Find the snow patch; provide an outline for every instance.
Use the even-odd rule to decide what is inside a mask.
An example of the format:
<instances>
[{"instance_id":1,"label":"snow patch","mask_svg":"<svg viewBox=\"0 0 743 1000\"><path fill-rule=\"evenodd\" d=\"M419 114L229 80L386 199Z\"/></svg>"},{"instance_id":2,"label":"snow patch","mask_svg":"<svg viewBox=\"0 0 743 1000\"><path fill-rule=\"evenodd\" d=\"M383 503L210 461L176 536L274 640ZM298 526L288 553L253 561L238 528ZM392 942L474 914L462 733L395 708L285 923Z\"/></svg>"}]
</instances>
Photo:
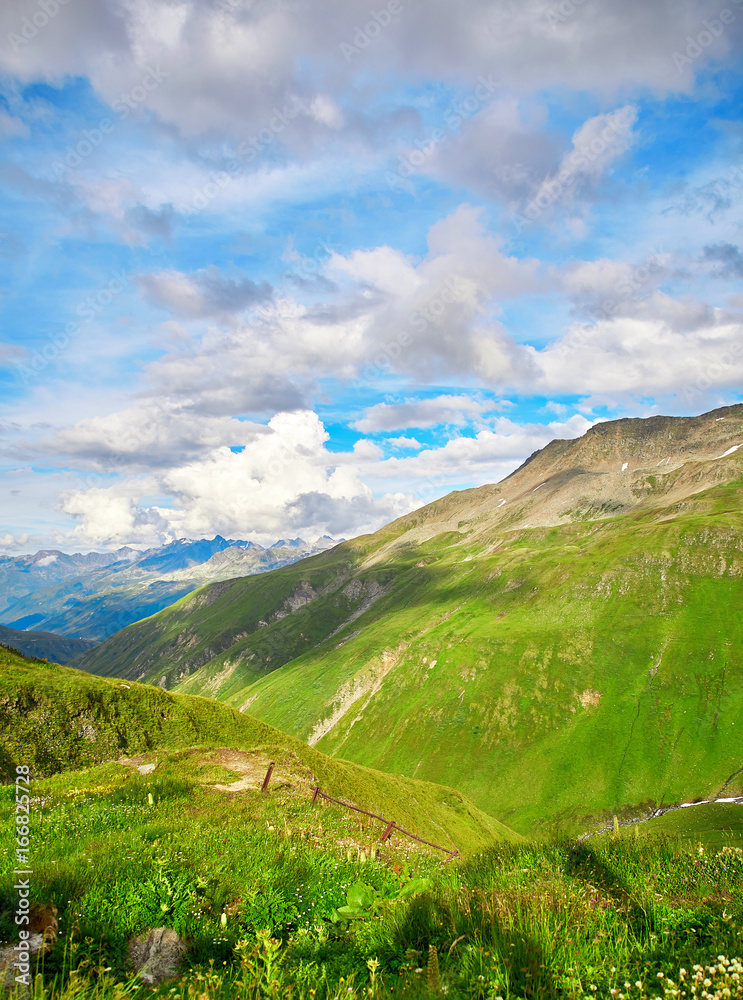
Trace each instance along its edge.
<instances>
[{"instance_id":1,"label":"snow patch","mask_svg":"<svg viewBox=\"0 0 743 1000\"><path fill-rule=\"evenodd\" d=\"M628 462L624 462L626 463L623 463L621 471L624 472L628 467L629 463Z\"/></svg>"},{"instance_id":2,"label":"snow patch","mask_svg":"<svg viewBox=\"0 0 743 1000\"><path fill-rule=\"evenodd\" d=\"M726 457L732 454L738 450L741 446L741 444L734 446L729 449L724 453L718 457L718 459Z\"/></svg>"},{"instance_id":3,"label":"snow patch","mask_svg":"<svg viewBox=\"0 0 743 1000\"><path fill-rule=\"evenodd\" d=\"M497 509L506 503L506 499L502 498L501 498L498 504L496 509Z\"/></svg>"}]
</instances>

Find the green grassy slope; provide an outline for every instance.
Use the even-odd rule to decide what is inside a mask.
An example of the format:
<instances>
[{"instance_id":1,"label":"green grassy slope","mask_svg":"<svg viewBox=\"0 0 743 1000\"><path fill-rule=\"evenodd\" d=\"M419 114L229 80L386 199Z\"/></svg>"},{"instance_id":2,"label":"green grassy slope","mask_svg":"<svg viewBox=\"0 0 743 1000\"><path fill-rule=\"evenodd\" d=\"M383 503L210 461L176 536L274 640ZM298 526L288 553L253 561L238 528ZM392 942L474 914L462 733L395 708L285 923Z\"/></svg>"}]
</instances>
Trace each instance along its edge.
<instances>
[{"instance_id":1,"label":"green grassy slope","mask_svg":"<svg viewBox=\"0 0 743 1000\"><path fill-rule=\"evenodd\" d=\"M128 625L158 612L199 587L210 583L266 571L301 560L315 548L307 542L295 547L287 545L267 549L230 547L216 551L207 561L189 564L189 559L205 557L214 545L204 541L190 544L179 551L179 543L152 552L141 561L120 560L114 565L79 567L75 573L56 579L42 587L37 587L49 567L34 568L33 572L15 571L0 559L0 622L14 629L24 619L43 631L92 641L88 646L78 648L73 655L80 657L92 643L105 639ZM18 647L32 655L47 656L26 647ZM0 638L7 646L16 644ZM54 653L49 658L58 659Z\"/></svg>"},{"instance_id":2,"label":"green grassy slope","mask_svg":"<svg viewBox=\"0 0 743 1000\"><path fill-rule=\"evenodd\" d=\"M467 563L467 541L446 553L433 540L410 557L405 588L399 581L395 616L377 618L356 638L326 654L311 652L252 687L249 711L305 738L317 736L337 712L346 709L317 745L377 767L455 784L482 806L524 831L545 816L573 827L585 817L649 801L711 795L743 764L743 619L742 541L738 515L719 514L713 519L701 514L666 523L634 517L604 524L527 532L504 540L491 556ZM708 499L712 509L726 506L740 487L731 487ZM378 650L397 658L389 670Z\"/></svg>"},{"instance_id":3,"label":"green grassy slope","mask_svg":"<svg viewBox=\"0 0 743 1000\"><path fill-rule=\"evenodd\" d=\"M600 425L578 442L555 442L500 485L451 495L382 529L286 570L204 589L92 651L82 665L97 672L175 685L183 692L211 695L308 740L326 752L389 771L454 785L482 807L524 832L555 825L572 832L607 815L648 808L650 804L712 795L743 767L743 621L743 528L741 523L743 406L686 421L663 418ZM643 466L624 474L635 448ZM725 794L743 789L739 772Z\"/></svg>"},{"instance_id":4,"label":"green grassy slope","mask_svg":"<svg viewBox=\"0 0 743 1000\"><path fill-rule=\"evenodd\" d=\"M222 1000L263 997L303 1000L445 997L449 1000L621 997L636 1000L671 994L665 975L680 985L681 971L712 960L715 996L736 995L735 965L723 976L725 956L739 957L743 919L743 850L728 836L719 852L675 837L635 837L632 830L582 843L501 844L449 863L398 838L379 844L379 826L327 804L316 803L277 781L265 795L255 787L239 795L213 784L225 780L204 751L175 750L147 754L155 772L139 774L131 760L31 780L32 912L36 928L50 927L48 952L31 972L34 1000L164 1000ZM127 959L128 940L154 927L172 928L185 941L186 953L178 978L154 989L133 978ZM0 940L16 941L17 875L10 864L0 869ZM0 786L0 857L15 856L15 789ZM359 899L359 890L375 904L346 923L335 909ZM685 984L687 995L699 995L703 974Z\"/></svg>"},{"instance_id":5,"label":"green grassy slope","mask_svg":"<svg viewBox=\"0 0 743 1000\"><path fill-rule=\"evenodd\" d=\"M360 601L336 594L330 605L324 604L320 610L315 603L287 615L285 605L307 580L316 592L349 578L354 566L353 543L346 544L296 564L261 575L213 584L183 598L164 611L123 630L106 642L99 656L95 650L75 664L96 674L157 683L164 677L168 688L225 650L248 648L245 640L250 639L250 652L257 648L255 676L263 675L265 663L273 669L314 645L344 621Z\"/></svg>"},{"instance_id":6,"label":"green grassy slope","mask_svg":"<svg viewBox=\"0 0 743 1000\"><path fill-rule=\"evenodd\" d=\"M268 594L237 580L198 618L186 601L148 623L162 656L156 671L176 679L184 666L166 647L178 642L215 653L205 666L182 682L182 690L215 695L305 739L318 739L322 750L379 768L455 785L482 807L525 832L545 817L576 830L586 818L632 805L710 795L743 765L742 619L734 610L743 606L743 538L740 517L740 481L696 496L694 510L678 517L663 507L606 521L496 534L437 537L398 552L386 562L355 574L362 584L387 586L390 591L328 641L318 640L351 606L340 585L293 614L251 633L250 625L303 579L317 587L345 570L339 555L261 578L277 592ZM217 652L237 621L249 635ZM140 626L132 638L141 643L146 636Z\"/></svg>"},{"instance_id":7,"label":"green grassy slope","mask_svg":"<svg viewBox=\"0 0 743 1000\"><path fill-rule=\"evenodd\" d=\"M110 681L41 661L30 661L0 646L0 769L8 776L18 762L31 765L33 775L40 777L72 769L90 767L125 756L184 748L225 748L260 751L265 758L292 761L309 772L308 790L314 780L328 793L394 820L398 825L445 847L452 841L461 851L469 851L501 839L518 840L517 835L473 806L461 793L429 783L378 773L368 768L329 757L259 721L209 699L174 694L149 686Z\"/></svg>"}]
</instances>

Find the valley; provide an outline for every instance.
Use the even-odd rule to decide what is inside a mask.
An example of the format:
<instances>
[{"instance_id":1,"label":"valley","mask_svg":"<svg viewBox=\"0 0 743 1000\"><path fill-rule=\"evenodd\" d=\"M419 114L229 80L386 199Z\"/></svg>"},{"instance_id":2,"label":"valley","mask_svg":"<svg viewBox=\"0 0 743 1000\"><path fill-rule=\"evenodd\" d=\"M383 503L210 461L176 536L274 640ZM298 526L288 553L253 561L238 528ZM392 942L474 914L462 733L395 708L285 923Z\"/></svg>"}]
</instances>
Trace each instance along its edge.
<instances>
[{"instance_id":1,"label":"valley","mask_svg":"<svg viewBox=\"0 0 743 1000\"><path fill-rule=\"evenodd\" d=\"M450 495L383 528L274 573L204 587L147 620L129 627L75 662L84 670L216 698L299 737L325 752L389 772L453 785L522 834L583 831L613 815L648 815L661 803L743 792L743 686L741 682L743 551L741 523L743 408L738 405L693 418L655 418L601 423L575 442L554 441L501 483Z\"/></svg>"}]
</instances>

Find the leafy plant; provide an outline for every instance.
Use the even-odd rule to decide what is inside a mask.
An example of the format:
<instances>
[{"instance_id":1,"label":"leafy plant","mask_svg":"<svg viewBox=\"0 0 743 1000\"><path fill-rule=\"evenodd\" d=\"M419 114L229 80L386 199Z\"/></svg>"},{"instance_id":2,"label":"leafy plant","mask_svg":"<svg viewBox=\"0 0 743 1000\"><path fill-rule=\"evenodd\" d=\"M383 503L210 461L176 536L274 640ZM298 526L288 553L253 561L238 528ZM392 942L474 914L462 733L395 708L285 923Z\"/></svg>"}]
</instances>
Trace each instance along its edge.
<instances>
[{"instance_id":1,"label":"leafy plant","mask_svg":"<svg viewBox=\"0 0 743 1000\"><path fill-rule=\"evenodd\" d=\"M411 898L425 891L431 887L431 882L428 878L419 877L407 879L401 883L397 891L384 895L379 892L373 887L363 882L356 882L350 886L346 894L346 905L334 909L331 919L335 922L361 919L378 915L386 902Z\"/></svg>"}]
</instances>

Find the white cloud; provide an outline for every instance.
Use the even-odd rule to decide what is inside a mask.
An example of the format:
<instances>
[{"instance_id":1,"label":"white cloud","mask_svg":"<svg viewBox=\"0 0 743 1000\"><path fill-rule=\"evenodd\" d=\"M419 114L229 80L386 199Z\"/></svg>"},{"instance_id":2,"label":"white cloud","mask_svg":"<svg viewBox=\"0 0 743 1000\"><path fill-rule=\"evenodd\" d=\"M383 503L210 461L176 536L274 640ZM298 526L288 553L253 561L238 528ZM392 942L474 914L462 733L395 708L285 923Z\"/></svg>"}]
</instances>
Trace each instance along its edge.
<instances>
[{"instance_id":1,"label":"white cloud","mask_svg":"<svg viewBox=\"0 0 743 1000\"><path fill-rule=\"evenodd\" d=\"M16 552L26 547L31 539L29 533L20 533L16 535L9 533L0 536L0 550L4 550L10 552Z\"/></svg>"},{"instance_id":2,"label":"white cloud","mask_svg":"<svg viewBox=\"0 0 743 1000\"><path fill-rule=\"evenodd\" d=\"M164 400L152 400L103 416L83 419L72 426L61 430L52 438L42 440L38 449L70 457L102 471L140 471L151 468L164 469L210 452L217 448L248 444L269 433L264 426L226 416L216 416L195 413Z\"/></svg>"},{"instance_id":3,"label":"white cloud","mask_svg":"<svg viewBox=\"0 0 743 1000\"><path fill-rule=\"evenodd\" d=\"M12 137L21 137L25 138L29 136L30 130L27 124L19 118L12 116L3 111L0 111L0 136L11 138Z\"/></svg>"},{"instance_id":4,"label":"white cloud","mask_svg":"<svg viewBox=\"0 0 743 1000\"><path fill-rule=\"evenodd\" d=\"M521 227L542 217L549 218L555 206L561 206L574 216L569 224L577 232L583 230L583 218L588 210L587 198L615 160L631 146L635 139L632 129L637 117L637 109L631 105L626 105L613 112L590 117L572 136L572 147L553 174L545 179L534 196L523 209L519 219Z\"/></svg>"},{"instance_id":5,"label":"white cloud","mask_svg":"<svg viewBox=\"0 0 743 1000\"><path fill-rule=\"evenodd\" d=\"M69 490L63 496L61 509L81 520L72 537L80 544L120 543L127 540L150 544L182 536L199 537L216 533L265 541L284 534L289 526L292 532L315 538L332 530L351 533L373 530L414 506L414 500L400 491L376 497L358 475L356 466L375 463L382 454L377 446L365 441L349 456L336 456L324 447L328 435L314 412L281 413L272 418L262 434L253 435L240 453L224 446L214 447L202 456L145 477L126 477L112 487ZM140 506L140 498L156 494L170 499L170 505Z\"/></svg>"},{"instance_id":6,"label":"white cloud","mask_svg":"<svg viewBox=\"0 0 743 1000\"><path fill-rule=\"evenodd\" d=\"M387 439L386 443L396 448L412 450L420 450L425 446L416 439L411 437L401 436L402 437L391 438Z\"/></svg>"},{"instance_id":7,"label":"white cloud","mask_svg":"<svg viewBox=\"0 0 743 1000\"><path fill-rule=\"evenodd\" d=\"M70 540L78 544L106 546L128 541L156 545L174 538L166 517L155 507L144 510L139 508L134 498L124 493L132 488L133 483L106 488L94 488L83 491L74 491L62 495L61 508L65 513L81 520L81 525L71 533Z\"/></svg>"},{"instance_id":8,"label":"white cloud","mask_svg":"<svg viewBox=\"0 0 743 1000\"><path fill-rule=\"evenodd\" d=\"M312 101L310 105L310 113L315 120L331 129L338 130L344 123L344 117L342 112L333 99L325 95L317 95Z\"/></svg>"},{"instance_id":9,"label":"white cloud","mask_svg":"<svg viewBox=\"0 0 743 1000\"><path fill-rule=\"evenodd\" d=\"M270 297L271 289L265 282L259 284L246 277L236 278L225 278L216 266L212 266L188 275L175 270L140 275L138 281L147 299L154 304L171 310L176 316L189 318L210 317L228 317Z\"/></svg>"},{"instance_id":10,"label":"white cloud","mask_svg":"<svg viewBox=\"0 0 743 1000\"><path fill-rule=\"evenodd\" d=\"M220 446L197 459L145 476L125 476L112 486L69 490L62 496L62 510L81 522L66 539L77 546L110 545L131 541L141 544L155 544L181 536L198 537L219 534L265 541L287 533L313 537L334 531L348 536L370 531L445 492L449 484L494 482L508 474L530 454L556 437L578 437L593 423L580 415L546 425L520 425L502 416L473 436L452 437L443 447L422 449L415 439L401 438L402 447L420 450L418 455L384 459L378 446L361 440L351 452L339 454L326 451L327 433L315 413L305 412L278 415L239 454ZM145 507L142 497L162 496L159 502Z\"/></svg>"},{"instance_id":11,"label":"white cloud","mask_svg":"<svg viewBox=\"0 0 743 1000\"><path fill-rule=\"evenodd\" d=\"M427 255L418 262L387 246L340 255L336 251L318 265L318 272L335 284L323 303L306 305L278 293L243 316L229 315L227 311L258 297L255 287L224 278L214 269L190 275L172 271L140 278L140 286L147 298L169 308L177 317L211 315L221 324L149 365L145 375L161 395L172 395L205 413L247 413L303 406L306 388L320 377L354 378L380 359L401 376L427 379L473 374L487 383L528 376L530 361L492 317L501 303L527 292L545 290L537 281L538 261L507 256L502 249L502 241L485 230L481 210L464 204L429 229Z\"/></svg>"},{"instance_id":12,"label":"white cloud","mask_svg":"<svg viewBox=\"0 0 743 1000\"><path fill-rule=\"evenodd\" d=\"M576 414L565 421L557 421L546 424L519 424L505 417L494 418L491 428L484 428L472 436L453 436L443 447L423 449L418 455L403 458L393 457L360 469L362 477L377 489L389 488L391 484L416 483L418 498L427 502L443 494L447 488L464 483L479 485L497 482L511 472L531 454L556 438L577 438L596 422Z\"/></svg>"},{"instance_id":13,"label":"white cloud","mask_svg":"<svg viewBox=\"0 0 743 1000\"><path fill-rule=\"evenodd\" d=\"M523 374L518 370L527 359L515 349L512 340L491 316L500 309L499 303L539 289L537 278L538 261L529 259L521 260L502 253L502 238L491 235L484 227L481 209L462 204L458 209L431 227L428 236L428 255L412 270L409 264L400 263L399 294L380 305L371 317L364 335L364 342L370 361L381 350L390 353L390 367L399 373L426 381L432 381L439 377L475 376L487 384ZM384 269L385 282L394 280L394 269Z\"/></svg>"},{"instance_id":14,"label":"white cloud","mask_svg":"<svg viewBox=\"0 0 743 1000\"><path fill-rule=\"evenodd\" d=\"M743 380L743 324L737 316L695 300L679 301L657 291L643 300L625 302L616 316L590 324L574 324L557 340L540 351L526 346L540 372L539 386L548 393L590 393L596 397L641 396L647 394L678 395L690 405L710 388L737 388Z\"/></svg>"},{"instance_id":15,"label":"white cloud","mask_svg":"<svg viewBox=\"0 0 743 1000\"><path fill-rule=\"evenodd\" d=\"M493 404L463 395L443 395L433 398L414 400L394 404L380 403L366 410L363 416L352 424L354 428L364 433L412 428L424 428L436 425L447 424L462 426L483 413L494 408ZM397 441L407 441L412 439L401 438Z\"/></svg>"}]
</instances>

